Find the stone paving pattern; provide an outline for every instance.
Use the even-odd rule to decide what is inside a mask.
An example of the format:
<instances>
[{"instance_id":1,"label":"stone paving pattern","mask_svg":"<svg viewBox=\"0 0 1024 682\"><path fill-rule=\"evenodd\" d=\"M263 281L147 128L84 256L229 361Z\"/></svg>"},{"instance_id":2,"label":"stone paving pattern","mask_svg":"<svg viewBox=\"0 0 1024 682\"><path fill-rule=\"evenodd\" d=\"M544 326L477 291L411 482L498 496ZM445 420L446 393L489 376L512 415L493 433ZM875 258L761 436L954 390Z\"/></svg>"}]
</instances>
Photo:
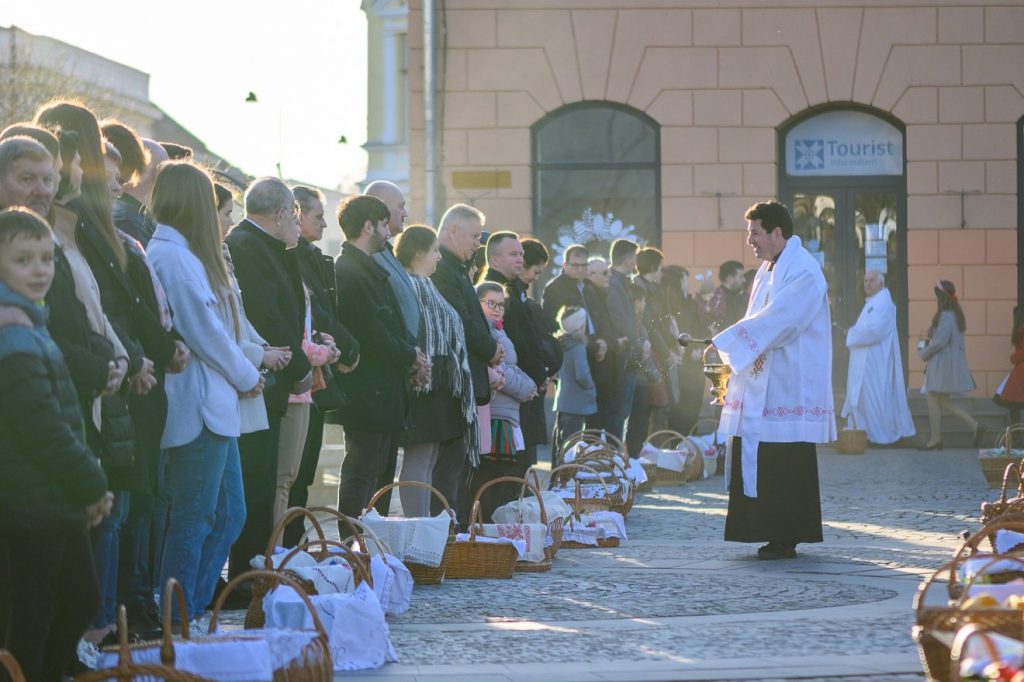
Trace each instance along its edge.
<instances>
[{"instance_id":1,"label":"stone paving pattern","mask_svg":"<svg viewBox=\"0 0 1024 682\"><path fill-rule=\"evenodd\" d=\"M948 560L965 530L978 528L979 504L999 494L987 488L972 451L919 452L889 449L846 457L821 448L819 459L825 542L800 546L795 561L760 562L755 557L756 546L722 541L726 504L722 476L639 495L626 524L630 539L615 549L561 550L550 573L516 575L512 580L447 581L441 586L416 588L409 613L390 618L392 639L402 661L377 671L339 675L337 679L442 680L820 680L924 680L909 633L914 620L910 602L921 578Z\"/></svg>"}]
</instances>

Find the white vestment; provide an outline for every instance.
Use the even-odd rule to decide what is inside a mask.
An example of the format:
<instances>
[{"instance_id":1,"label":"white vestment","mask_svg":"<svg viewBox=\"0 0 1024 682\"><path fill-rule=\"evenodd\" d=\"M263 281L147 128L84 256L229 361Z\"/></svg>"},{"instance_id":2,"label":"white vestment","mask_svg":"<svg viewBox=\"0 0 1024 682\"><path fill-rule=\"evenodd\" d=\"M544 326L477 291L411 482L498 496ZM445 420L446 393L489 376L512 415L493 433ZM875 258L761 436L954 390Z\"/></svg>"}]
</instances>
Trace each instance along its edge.
<instances>
[{"instance_id":1,"label":"white vestment","mask_svg":"<svg viewBox=\"0 0 1024 682\"><path fill-rule=\"evenodd\" d=\"M713 343L732 371L719 428L727 434L742 437L742 467L744 495L757 498L757 455L760 442L798 442L827 443L837 439L831 377L832 367L831 319L827 296L827 286L820 266L802 246L800 237L789 238L773 269L769 270L769 262L762 263L753 283L750 301L744 318L714 337Z\"/></svg>"},{"instance_id":2,"label":"white vestment","mask_svg":"<svg viewBox=\"0 0 1024 682\"><path fill-rule=\"evenodd\" d=\"M849 370L845 403L841 415L852 420L851 427L866 430L869 442L889 445L904 437L914 436L916 432L908 405L896 321L896 307L887 288L867 299L855 325L848 331L846 343L850 351Z\"/></svg>"}]
</instances>

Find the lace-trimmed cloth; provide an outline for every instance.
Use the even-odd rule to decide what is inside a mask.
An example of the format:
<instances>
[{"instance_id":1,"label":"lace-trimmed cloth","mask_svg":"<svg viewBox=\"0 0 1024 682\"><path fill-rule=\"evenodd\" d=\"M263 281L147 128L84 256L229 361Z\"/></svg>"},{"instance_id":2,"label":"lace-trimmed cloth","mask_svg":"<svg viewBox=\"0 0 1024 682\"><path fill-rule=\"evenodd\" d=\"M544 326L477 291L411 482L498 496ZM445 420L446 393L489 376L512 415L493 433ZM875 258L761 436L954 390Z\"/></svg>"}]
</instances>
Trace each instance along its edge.
<instances>
[{"instance_id":1,"label":"lace-trimmed cloth","mask_svg":"<svg viewBox=\"0 0 1024 682\"><path fill-rule=\"evenodd\" d=\"M446 511L434 517L405 518L397 517L382 517L375 510L371 510L360 519L392 550L393 554L404 562L410 562L432 567L440 566L448 538L451 518Z\"/></svg>"}]
</instances>

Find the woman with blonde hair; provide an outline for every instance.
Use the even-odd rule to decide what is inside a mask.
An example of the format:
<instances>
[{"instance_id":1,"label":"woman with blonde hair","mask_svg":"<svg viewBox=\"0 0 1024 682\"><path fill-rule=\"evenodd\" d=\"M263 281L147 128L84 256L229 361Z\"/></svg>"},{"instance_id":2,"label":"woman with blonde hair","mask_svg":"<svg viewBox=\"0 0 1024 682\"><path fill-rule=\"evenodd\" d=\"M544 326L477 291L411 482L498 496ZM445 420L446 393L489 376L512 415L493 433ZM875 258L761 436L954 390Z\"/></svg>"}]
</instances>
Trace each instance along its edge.
<instances>
[{"instance_id":1,"label":"woman with blonde hair","mask_svg":"<svg viewBox=\"0 0 1024 682\"><path fill-rule=\"evenodd\" d=\"M220 230L212 181L204 171L186 162L167 162L160 167L148 206L158 224L149 245L149 257L167 294L177 330L193 353L193 359L183 373L167 376L168 417L161 444L165 452L162 468L162 491L170 507L160 583L175 576L184 588L189 615L200 617L211 598L230 549L245 523L245 509L237 438L240 433L239 398L261 393L265 379L240 348L241 320L221 251Z\"/></svg>"}]
</instances>

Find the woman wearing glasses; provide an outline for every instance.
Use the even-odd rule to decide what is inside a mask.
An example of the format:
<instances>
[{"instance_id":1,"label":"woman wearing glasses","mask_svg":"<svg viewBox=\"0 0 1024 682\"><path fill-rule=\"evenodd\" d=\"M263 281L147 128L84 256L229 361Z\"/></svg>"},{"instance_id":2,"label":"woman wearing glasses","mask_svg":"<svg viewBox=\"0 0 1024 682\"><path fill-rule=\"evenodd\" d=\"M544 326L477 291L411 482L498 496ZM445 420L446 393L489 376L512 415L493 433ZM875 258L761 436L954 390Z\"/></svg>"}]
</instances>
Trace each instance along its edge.
<instances>
[{"instance_id":1,"label":"woman wearing glasses","mask_svg":"<svg viewBox=\"0 0 1024 682\"><path fill-rule=\"evenodd\" d=\"M537 384L518 366L515 348L503 328L507 297L507 292L503 285L493 282L483 282L477 286L477 295L490 328L492 336L504 350L504 358L499 367L503 378L499 388L493 392L490 407L491 449L489 453L481 453L480 465L473 483L474 492L487 481L506 475L521 477L525 472L525 465L517 462L516 453L525 449L520 420L520 404L533 399L537 394ZM481 513L485 522L490 522L491 515L495 509L518 496L518 486L496 485L488 489L481 501Z\"/></svg>"}]
</instances>

